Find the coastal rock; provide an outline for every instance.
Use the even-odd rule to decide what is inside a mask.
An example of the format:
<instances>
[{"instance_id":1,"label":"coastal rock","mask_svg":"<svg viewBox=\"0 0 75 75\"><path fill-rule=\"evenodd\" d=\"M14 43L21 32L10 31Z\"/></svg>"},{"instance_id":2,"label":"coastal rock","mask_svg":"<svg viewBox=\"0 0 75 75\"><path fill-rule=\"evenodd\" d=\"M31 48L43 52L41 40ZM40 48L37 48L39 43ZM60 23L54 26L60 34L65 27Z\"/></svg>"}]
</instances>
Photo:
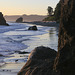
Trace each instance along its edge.
<instances>
[{"instance_id":1,"label":"coastal rock","mask_svg":"<svg viewBox=\"0 0 75 75\"><path fill-rule=\"evenodd\" d=\"M17 19L16 22L23 22L23 18L21 17Z\"/></svg>"},{"instance_id":2,"label":"coastal rock","mask_svg":"<svg viewBox=\"0 0 75 75\"><path fill-rule=\"evenodd\" d=\"M38 30L37 27L38 26L31 26L33 27L29 27L28 30Z\"/></svg>"},{"instance_id":3,"label":"coastal rock","mask_svg":"<svg viewBox=\"0 0 75 75\"><path fill-rule=\"evenodd\" d=\"M24 52L19 51L15 51L15 53L24 54L30 53L28 52L22 51Z\"/></svg>"},{"instance_id":4,"label":"coastal rock","mask_svg":"<svg viewBox=\"0 0 75 75\"><path fill-rule=\"evenodd\" d=\"M0 54L0 58L1 57L4 55Z\"/></svg>"},{"instance_id":5,"label":"coastal rock","mask_svg":"<svg viewBox=\"0 0 75 75\"><path fill-rule=\"evenodd\" d=\"M0 12L0 25L4 25L9 26L6 22L6 21L3 16L2 12Z\"/></svg>"},{"instance_id":6,"label":"coastal rock","mask_svg":"<svg viewBox=\"0 0 75 75\"><path fill-rule=\"evenodd\" d=\"M74 34L75 30L75 0L61 0L61 18L60 22L61 20L60 25L59 36L58 47L58 51L57 56L55 60L54 68L55 70L60 72L60 75L75 75L75 32Z\"/></svg>"},{"instance_id":7,"label":"coastal rock","mask_svg":"<svg viewBox=\"0 0 75 75\"><path fill-rule=\"evenodd\" d=\"M58 75L58 73L54 72L53 73L53 68L54 60L56 56L56 53L58 53L54 50L47 47L39 46L41 47L36 47L30 54L27 62L23 67L18 74L19 75Z\"/></svg>"}]
</instances>

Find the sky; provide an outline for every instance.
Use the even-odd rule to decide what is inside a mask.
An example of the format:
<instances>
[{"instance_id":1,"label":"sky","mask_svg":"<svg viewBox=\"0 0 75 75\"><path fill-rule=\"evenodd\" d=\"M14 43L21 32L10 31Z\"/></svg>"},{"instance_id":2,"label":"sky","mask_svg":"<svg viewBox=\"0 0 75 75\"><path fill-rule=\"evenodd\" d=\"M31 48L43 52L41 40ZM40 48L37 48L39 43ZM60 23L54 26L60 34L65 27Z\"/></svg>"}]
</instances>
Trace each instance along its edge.
<instances>
[{"instance_id":1,"label":"sky","mask_svg":"<svg viewBox=\"0 0 75 75\"><path fill-rule=\"evenodd\" d=\"M25 14L29 15L33 14L42 15L47 15L47 10L48 6L50 6L54 8L56 7L56 4L60 1L58 0L0 0L0 12L1 12L5 15L20 15Z\"/></svg>"}]
</instances>

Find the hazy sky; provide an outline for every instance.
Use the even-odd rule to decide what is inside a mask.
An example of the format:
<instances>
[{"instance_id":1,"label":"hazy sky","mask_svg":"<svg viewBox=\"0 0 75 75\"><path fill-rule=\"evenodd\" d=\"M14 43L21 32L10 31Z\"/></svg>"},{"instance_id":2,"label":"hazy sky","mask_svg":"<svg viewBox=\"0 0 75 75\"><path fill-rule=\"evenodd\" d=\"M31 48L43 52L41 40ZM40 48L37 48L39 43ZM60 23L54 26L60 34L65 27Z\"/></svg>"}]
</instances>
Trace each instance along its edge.
<instances>
[{"instance_id":1,"label":"hazy sky","mask_svg":"<svg viewBox=\"0 0 75 75\"><path fill-rule=\"evenodd\" d=\"M60 1L58 0L0 0L0 12L1 12L5 15L17 15L28 14L26 15L34 14L43 15L47 15L47 7L50 6L54 8L55 8L56 4Z\"/></svg>"}]
</instances>

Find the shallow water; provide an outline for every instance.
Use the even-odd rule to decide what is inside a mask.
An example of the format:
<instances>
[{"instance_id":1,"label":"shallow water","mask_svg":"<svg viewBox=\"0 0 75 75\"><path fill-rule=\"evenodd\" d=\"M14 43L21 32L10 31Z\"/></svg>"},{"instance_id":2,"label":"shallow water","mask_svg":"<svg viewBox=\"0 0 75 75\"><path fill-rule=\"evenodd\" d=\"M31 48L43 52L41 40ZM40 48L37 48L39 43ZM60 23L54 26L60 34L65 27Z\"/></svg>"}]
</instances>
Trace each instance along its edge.
<instances>
[{"instance_id":1,"label":"shallow water","mask_svg":"<svg viewBox=\"0 0 75 75\"><path fill-rule=\"evenodd\" d=\"M31 25L32 27L32 24L20 23L9 23L10 26L0 26L0 54L4 55L6 57L0 57L0 61L1 65L2 63L4 63L0 68L0 70L7 69L8 69L10 64L11 64L11 65L10 69L16 69L17 71L17 66L18 66L20 71L21 68L20 63L23 67L24 64L21 63L25 63L27 61L28 57L29 54L19 54L14 51L24 51L31 52L35 47L40 46L44 46L49 47L56 50L57 52L58 40L58 34L57 30L58 31L56 27L50 27L42 26L38 25L37 28L38 26L38 31L27 30ZM16 60L18 60L17 63L18 63L16 66ZM15 67L13 68L11 67L13 66L15 65ZM1 75L2 75L2 71L0 71Z\"/></svg>"}]
</instances>

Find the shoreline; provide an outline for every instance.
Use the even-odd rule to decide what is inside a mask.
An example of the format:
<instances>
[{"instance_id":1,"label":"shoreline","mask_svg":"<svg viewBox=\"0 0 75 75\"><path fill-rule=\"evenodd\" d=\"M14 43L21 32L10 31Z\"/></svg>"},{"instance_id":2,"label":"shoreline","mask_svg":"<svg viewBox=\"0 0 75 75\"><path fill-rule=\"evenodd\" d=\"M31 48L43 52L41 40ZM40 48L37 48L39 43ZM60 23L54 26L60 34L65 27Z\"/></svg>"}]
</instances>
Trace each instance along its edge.
<instances>
[{"instance_id":1,"label":"shoreline","mask_svg":"<svg viewBox=\"0 0 75 75\"><path fill-rule=\"evenodd\" d=\"M24 62L27 61L28 55L27 53L25 55L24 54L22 54L24 52L24 50L20 50L23 51L23 52L21 52L21 54L19 54L19 51L15 52L16 53L9 56L8 58L5 58L5 60L4 60L6 63L4 65L2 65L2 67L0 67L0 75L5 75L6 74L6 75L17 75L17 73L19 72L20 69L21 69L22 65L24 66L25 65L25 63L24 64L21 64L21 62ZM28 52L27 50L29 50L29 52L34 49L34 47L38 46L44 43L44 46L48 46L50 43L51 47L53 46L51 44L49 41L51 41L53 38L49 38L49 34L50 34L50 36L52 36L53 37L54 34L55 34L55 28L51 28L51 31L50 32L48 32L49 29L47 29L47 31L45 31L46 33L41 33L41 34L37 35L31 37L31 40L28 39L28 40L22 41L22 43L23 43L28 46L28 47L25 49L26 52ZM16 72L14 72L12 73L13 70L16 69ZM37 26L41 29L39 26L39 25L36 25ZM43 27L43 25L40 25L41 27ZM41 32L43 32L44 30L41 30ZM45 43L46 42L48 41L49 43ZM16 68L13 69L13 67L16 67ZM35 24L32 24L32 25L35 25ZM40 43L40 41L43 41ZM55 48L56 48L56 45L55 45ZM20 67L20 68L17 68L17 67ZM9 72L9 70L12 70ZM46 24L45 26L47 26ZM45 29L46 27L44 27ZM48 26L47 28L49 28ZM41 34L43 34L42 36ZM23 38L25 38L25 36ZM32 45L31 43L33 43ZM21 65L21 67L19 65ZM10 67L10 69L8 69ZM47 39L48 36L48 39ZM39 38L41 38L39 39ZM52 39L50 40L50 39ZM12 64L10 65L10 64ZM18 65L16 66L16 65ZM31 25L30 26L31 26ZM23 29L23 28L22 28ZM18 32L18 31L17 31ZM24 31L25 32L25 31ZM38 31L37 31L38 32ZM41 40L42 39L42 40ZM39 43L40 43L40 44ZM53 44L54 44L54 43ZM14 63L14 64L13 64ZM15 65L15 66L14 65ZM8 67L9 66L9 67ZM16 68L17 68L17 69Z\"/></svg>"},{"instance_id":2,"label":"shoreline","mask_svg":"<svg viewBox=\"0 0 75 75\"><path fill-rule=\"evenodd\" d=\"M48 22L36 21L34 22L21 22L24 23L33 24L36 25L34 24L38 25L45 26L55 27L59 27L59 23L57 23L54 21Z\"/></svg>"},{"instance_id":3,"label":"shoreline","mask_svg":"<svg viewBox=\"0 0 75 75\"><path fill-rule=\"evenodd\" d=\"M59 23L58 23L55 21L44 22L42 21L35 21L33 22L9 22L12 23L24 23L36 25L44 26L55 27L59 27Z\"/></svg>"}]
</instances>

